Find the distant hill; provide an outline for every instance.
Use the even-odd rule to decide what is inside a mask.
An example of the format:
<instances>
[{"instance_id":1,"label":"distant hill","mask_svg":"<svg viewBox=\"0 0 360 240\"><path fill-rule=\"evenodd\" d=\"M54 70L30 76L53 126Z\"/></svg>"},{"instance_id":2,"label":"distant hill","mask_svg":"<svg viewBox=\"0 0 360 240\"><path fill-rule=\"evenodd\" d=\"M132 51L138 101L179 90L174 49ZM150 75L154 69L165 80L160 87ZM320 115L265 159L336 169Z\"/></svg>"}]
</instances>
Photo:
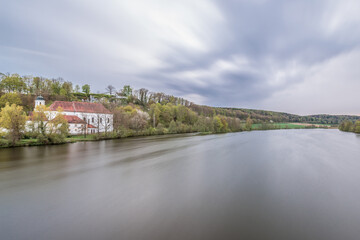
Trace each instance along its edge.
<instances>
[{"instance_id":1,"label":"distant hill","mask_svg":"<svg viewBox=\"0 0 360 240\"><path fill-rule=\"evenodd\" d=\"M338 125L342 122L346 120L354 122L360 120L360 116L348 115L334 115L322 114L302 116L288 113L271 111L250 109L238 108L216 107L203 106L194 104L190 104L191 109L201 115L211 116L215 113L216 114L232 117L236 117L242 120L246 120L249 115L254 121L256 123L273 121L274 122L298 122L314 124L321 124Z\"/></svg>"}]
</instances>

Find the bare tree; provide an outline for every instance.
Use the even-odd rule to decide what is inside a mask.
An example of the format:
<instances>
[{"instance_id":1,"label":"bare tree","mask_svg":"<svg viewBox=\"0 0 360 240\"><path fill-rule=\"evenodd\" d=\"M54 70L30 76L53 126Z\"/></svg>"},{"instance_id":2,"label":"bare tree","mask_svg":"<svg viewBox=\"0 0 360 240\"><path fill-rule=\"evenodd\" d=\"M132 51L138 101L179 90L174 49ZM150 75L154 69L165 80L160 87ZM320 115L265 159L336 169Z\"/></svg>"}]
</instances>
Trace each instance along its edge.
<instances>
[{"instance_id":1,"label":"bare tree","mask_svg":"<svg viewBox=\"0 0 360 240\"><path fill-rule=\"evenodd\" d=\"M114 86L110 85L108 85L105 89L108 94L109 92L109 95L113 95L115 92L116 88Z\"/></svg>"},{"instance_id":2,"label":"bare tree","mask_svg":"<svg viewBox=\"0 0 360 240\"><path fill-rule=\"evenodd\" d=\"M112 121L109 116L106 115L108 114L97 114L97 132L99 136L100 132L100 131L104 130L105 136L107 136L107 134L111 128L112 124L113 124Z\"/></svg>"},{"instance_id":3,"label":"bare tree","mask_svg":"<svg viewBox=\"0 0 360 240\"><path fill-rule=\"evenodd\" d=\"M141 89L134 91L135 96L137 99L139 103L140 104L144 106L148 103L149 99L149 90L145 89L146 88L141 88Z\"/></svg>"}]
</instances>

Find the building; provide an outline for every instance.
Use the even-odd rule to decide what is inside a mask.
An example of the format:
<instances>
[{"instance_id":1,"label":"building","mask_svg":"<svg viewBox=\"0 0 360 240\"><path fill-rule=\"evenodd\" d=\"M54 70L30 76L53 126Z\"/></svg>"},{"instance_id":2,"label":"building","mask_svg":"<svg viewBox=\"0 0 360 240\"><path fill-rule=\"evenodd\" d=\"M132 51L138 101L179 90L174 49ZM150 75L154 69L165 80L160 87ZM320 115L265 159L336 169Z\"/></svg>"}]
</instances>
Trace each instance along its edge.
<instances>
[{"instance_id":1,"label":"building","mask_svg":"<svg viewBox=\"0 0 360 240\"><path fill-rule=\"evenodd\" d=\"M73 135L81 134L88 133L88 134L95 133L100 133L109 132L113 131L113 114L100 103L78 102L60 101L56 101L49 107L50 111L47 115L49 121L51 121L56 115L60 109L65 118L68 122L69 126L69 133ZM45 101L42 96L38 96L35 101L35 107L39 105L45 105Z\"/></svg>"}]
</instances>

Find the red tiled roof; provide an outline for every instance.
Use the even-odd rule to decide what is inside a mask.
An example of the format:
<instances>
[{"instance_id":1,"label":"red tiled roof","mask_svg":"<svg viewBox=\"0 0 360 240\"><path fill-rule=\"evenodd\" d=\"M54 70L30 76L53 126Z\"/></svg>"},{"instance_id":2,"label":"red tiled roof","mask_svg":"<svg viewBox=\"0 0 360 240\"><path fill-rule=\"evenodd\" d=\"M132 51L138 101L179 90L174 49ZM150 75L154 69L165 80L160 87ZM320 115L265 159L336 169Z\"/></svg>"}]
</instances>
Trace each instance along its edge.
<instances>
[{"instance_id":1,"label":"red tiled roof","mask_svg":"<svg viewBox=\"0 0 360 240\"><path fill-rule=\"evenodd\" d=\"M95 113L110 114L112 113L101 104L99 103L78 102L56 101L50 106L50 107L51 112L52 111L56 111L60 107L66 112L78 112L91 113Z\"/></svg>"},{"instance_id":2,"label":"red tiled roof","mask_svg":"<svg viewBox=\"0 0 360 240\"><path fill-rule=\"evenodd\" d=\"M86 124L86 122L78 117L73 115L63 115L65 119L66 119L68 123L81 124Z\"/></svg>"},{"instance_id":3,"label":"red tiled roof","mask_svg":"<svg viewBox=\"0 0 360 240\"><path fill-rule=\"evenodd\" d=\"M90 124L88 124L87 127L90 128L96 128L96 127Z\"/></svg>"}]
</instances>

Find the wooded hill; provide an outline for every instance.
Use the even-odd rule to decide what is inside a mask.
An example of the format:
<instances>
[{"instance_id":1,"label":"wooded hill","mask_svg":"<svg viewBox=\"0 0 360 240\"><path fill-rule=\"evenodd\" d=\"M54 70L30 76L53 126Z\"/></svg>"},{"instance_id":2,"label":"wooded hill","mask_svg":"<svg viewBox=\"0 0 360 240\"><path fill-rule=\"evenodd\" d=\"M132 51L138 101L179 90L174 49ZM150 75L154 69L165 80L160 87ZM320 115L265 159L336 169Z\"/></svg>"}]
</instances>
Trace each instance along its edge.
<instances>
[{"instance_id":1,"label":"wooded hill","mask_svg":"<svg viewBox=\"0 0 360 240\"><path fill-rule=\"evenodd\" d=\"M360 116L346 115L331 115L323 114L303 116L281 112L268 111L264 110L259 110L238 108L214 107L195 105L197 104L191 104L190 107L191 109L201 115L210 116L215 115L213 114L239 118L242 120L246 120L249 115L253 119L254 123L271 122L294 122L301 123L320 124L337 125L344 121L350 121L354 122L360 120Z\"/></svg>"}]
</instances>

